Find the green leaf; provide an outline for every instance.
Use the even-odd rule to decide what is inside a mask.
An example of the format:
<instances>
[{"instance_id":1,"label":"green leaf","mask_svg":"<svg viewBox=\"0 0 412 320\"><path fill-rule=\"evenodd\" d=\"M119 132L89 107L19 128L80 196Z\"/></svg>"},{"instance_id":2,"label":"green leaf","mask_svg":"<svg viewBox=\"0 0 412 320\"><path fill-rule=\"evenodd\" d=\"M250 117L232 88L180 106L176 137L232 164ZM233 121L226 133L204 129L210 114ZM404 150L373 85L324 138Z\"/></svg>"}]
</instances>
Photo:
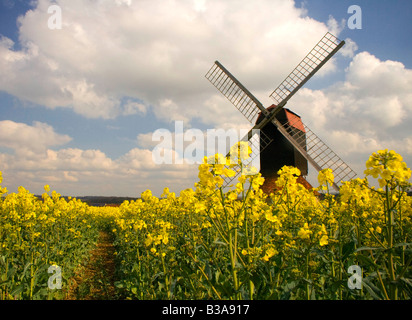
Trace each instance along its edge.
<instances>
[{"instance_id":1,"label":"green leaf","mask_svg":"<svg viewBox=\"0 0 412 320\"><path fill-rule=\"evenodd\" d=\"M4 268L6 268L5 256L0 256L0 266Z\"/></svg>"},{"instance_id":2,"label":"green leaf","mask_svg":"<svg viewBox=\"0 0 412 320\"><path fill-rule=\"evenodd\" d=\"M132 270L133 273L134 271L137 272L139 271L139 266L137 262L136 261L133 265Z\"/></svg>"},{"instance_id":3,"label":"green leaf","mask_svg":"<svg viewBox=\"0 0 412 320\"><path fill-rule=\"evenodd\" d=\"M346 283L346 281L344 280L337 280L332 282L330 288L332 292L337 292L339 288L344 287Z\"/></svg>"},{"instance_id":4,"label":"green leaf","mask_svg":"<svg viewBox=\"0 0 412 320\"><path fill-rule=\"evenodd\" d=\"M21 284L18 286L13 290L12 289L11 295L13 296L17 296L21 294L24 290L24 284Z\"/></svg>"},{"instance_id":5,"label":"green leaf","mask_svg":"<svg viewBox=\"0 0 412 320\"><path fill-rule=\"evenodd\" d=\"M288 283L283 287L283 291L284 291L280 299L283 300L289 300L291 295L292 291L296 288L301 284L300 281L292 281Z\"/></svg>"},{"instance_id":6,"label":"green leaf","mask_svg":"<svg viewBox=\"0 0 412 320\"><path fill-rule=\"evenodd\" d=\"M355 252L365 251L365 250L369 251L373 251L386 250L385 248L379 247L368 247L365 246L361 247L355 250Z\"/></svg>"},{"instance_id":7,"label":"green leaf","mask_svg":"<svg viewBox=\"0 0 412 320\"><path fill-rule=\"evenodd\" d=\"M343 255L342 256L342 261L346 260L347 257L351 254L355 252L355 245L356 245L355 241L351 241L351 242L344 244L342 250Z\"/></svg>"},{"instance_id":8,"label":"green leaf","mask_svg":"<svg viewBox=\"0 0 412 320\"><path fill-rule=\"evenodd\" d=\"M382 294L380 289L378 288L371 282L366 278L362 279L362 285L371 296L373 298L377 300L383 300L384 298L384 296Z\"/></svg>"},{"instance_id":9,"label":"green leaf","mask_svg":"<svg viewBox=\"0 0 412 320\"><path fill-rule=\"evenodd\" d=\"M392 247L399 247L408 246L412 246L412 243L399 243L397 244L396 244Z\"/></svg>"},{"instance_id":10,"label":"green leaf","mask_svg":"<svg viewBox=\"0 0 412 320\"><path fill-rule=\"evenodd\" d=\"M26 273L28 269L32 264L31 262L28 262L25 266L22 273L22 277L20 278L23 278Z\"/></svg>"},{"instance_id":11,"label":"green leaf","mask_svg":"<svg viewBox=\"0 0 412 320\"><path fill-rule=\"evenodd\" d=\"M17 270L16 267L13 266L13 267L8 270L7 275L7 279L9 279L13 278Z\"/></svg>"},{"instance_id":12,"label":"green leaf","mask_svg":"<svg viewBox=\"0 0 412 320\"><path fill-rule=\"evenodd\" d=\"M219 278L221 275L221 273L218 269L215 273L215 282L218 283L219 283Z\"/></svg>"},{"instance_id":13,"label":"green leaf","mask_svg":"<svg viewBox=\"0 0 412 320\"><path fill-rule=\"evenodd\" d=\"M403 281L403 286L404 290L408 293L410 299L411 297L412 299L412 279L405 278L401 277L400 280L402 283Z\"/></svg>"},{"instance_id":14,"label":"green leaf","mask_svg":"<svg viewBox=\"0 0 412 320\"><path fill-rule=\"evenodd\" d=\"M38 288L33 294L33 299L36 300L42 300L46 298L48 294L48 288L46 287L38 287Z\"/></svg>"},{"instance_id":15,"label":"green leaf","mask_svg":"<svg viewBox=\"0 0 412 320\"><path fill-rule=\"evenodd\" d=\"M125 283L122 281L115 281L114 283L115 287L120 288L125 288Z\"/></svg>"},{"instance_id":16,"label":"green leaf","mask_svg":"<svg viewBox=\"0 0 412 320\"><path fill-rule=\"evenodd\" d=\"M358 255L357 258L358 260L362 261L367 264L367 265L372 266L375 268L379 268L380 266L375 263L372 259L366 256L362 255Z\"/></svg>"},{"instance_id":17,"label":"green leaf","mask_svg":"<svg viewBox=\"0 0 412 320\"><path fill-rule=\"evenodd\" d=\"M213 243L218 245L227 246L227 244L221 241L216 240L214 241L213 242Z\"/></svg>"}]
</instances>

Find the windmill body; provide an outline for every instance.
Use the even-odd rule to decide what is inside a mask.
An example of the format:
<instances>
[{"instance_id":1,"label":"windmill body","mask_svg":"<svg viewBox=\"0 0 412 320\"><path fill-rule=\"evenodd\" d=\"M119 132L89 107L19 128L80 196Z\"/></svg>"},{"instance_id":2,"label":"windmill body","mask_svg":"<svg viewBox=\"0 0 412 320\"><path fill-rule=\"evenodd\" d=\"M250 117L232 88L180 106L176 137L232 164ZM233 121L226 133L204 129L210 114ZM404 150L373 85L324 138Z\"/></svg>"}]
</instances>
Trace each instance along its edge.
<instances>
[{"instance_id":1,"label":"windmill body","mask_svg":"<svg viewBox=\"0 0 412 320\"><path fill-rule=\"evenodd\" d=\"M266 182L263 186L265 192L270 193L273 189L277 171L285 165L294 166L300 170L302 175L298 180L307 187L312 187L304 178L308 173L308 162L318 171L328 168L332 169L335 179L333 186L338 192L337 184L344 179L350 179L356 176L355 172L310 129L302 121L299 115L284 107L289 100L343 45L345 41L341 41L328 32L315 46L298 65L272 93L270 97L274 99L276 103L266 109L222 64L217 61L205 76L254 126L242 140L250 143L259 143L260 157L261 166L260 171ZM237 176L225 180L226 185L230 184ZM256 131L260 133L256 140Z\"/></svg>"},{"instance_id":2,"label":"windmill body","mask_svg":"<svg viewBox=\"0 0 412 320\"><path fill-rule=\"evenodd\" d=\"M267 147L260 151L260 165L261 163L260 171L264 177L274 172L277 173L284 165L297 167L303 176L308 175L308 162L280 132L273 123L268 123L262 130L265 136L268 136L272 141ZM279 122L284 123L291 120L294 121L294 125L291 130L294 130L295 134L300 135L301 138L305 139L305 130L300 117L289 109L284 108L276 114L276 118ZM263 116L259 115L256 124L263 120ZM266 110L270 111L276 107L273 105Z\"/></svg>"},{"instance_id":3,"label":"windmill body","mask_svg":"<svg viewBox=\"0 0 412 320\"><path fill-rule=\"evenodd\" d=\"M266 179L262 187L264 192L269 193L276 188L276 180L278 177L278 171L284 166L292 166L298 168L301 173L301 177L297 180L310 190L311 186L304 177L308 175L308 161L282 134L273 123L269 123L262 129L263 133L262 137L267 137L273 141L264 149L264 142L260 140L260 173ZM306 141L306 131L299 115L286 108L283 108L276 114L275 118L281 123L285 123L290 122L294 124L290 130L292 131L304 141ZM265 117L260 113L255 124L259 124ZM273 105L266 109L270 112L277 107Z\"/></svg>"}]
</instances>

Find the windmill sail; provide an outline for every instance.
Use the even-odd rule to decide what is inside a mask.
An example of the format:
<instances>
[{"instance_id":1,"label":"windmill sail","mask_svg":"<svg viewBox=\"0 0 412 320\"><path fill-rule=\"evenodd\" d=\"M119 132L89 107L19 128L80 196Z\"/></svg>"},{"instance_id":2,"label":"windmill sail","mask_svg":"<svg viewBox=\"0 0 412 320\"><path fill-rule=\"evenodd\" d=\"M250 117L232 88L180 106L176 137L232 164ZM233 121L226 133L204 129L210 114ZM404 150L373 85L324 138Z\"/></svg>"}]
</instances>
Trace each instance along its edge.
<instances>
[{"instance_id":1,"label":"windmill sail","mask_svg":"<svg viewBox=\"0 0 412 320\"><path fill-rule=\"evenodd\" d=\"M263 105L224 67L217 61L215 63L205 76L243 115L253 124L260 112L264 112L265 115L267 112Z\"/></svg>"},{"instance_id":2,"label":"windmill sail","mask_svg":"<svg viewBox=\"0 0 412 320\"><path fill-rule=\"evenodd\" d=\"M345 42L338 39L328 32L316 45L280 85L274 90L270 96L275 100L278 107L283 107L287 102L310 78L345 44Z\"/></svg>"},{"instance_id":3,"label":"windmill sail","mask_svg":"<svg viewBox=\"0 0 412 320\"><path fill-rule=\"evenodd\" d=\"M299 120L300 124L296 124L292 121L288 121L284 123L281 123L275 118L271 121L276 125L278 129L289 141L311 164L314 168L318 171L328 168L332 169L335 182L333 186L336 191L339 191L337 184L345 179L349 180L355 177L356 173L330 148L309 128ZM300 130L294 130L298 126L303 126L305 134L303 137L300 133Z\"/></svg>"}]
</instances>

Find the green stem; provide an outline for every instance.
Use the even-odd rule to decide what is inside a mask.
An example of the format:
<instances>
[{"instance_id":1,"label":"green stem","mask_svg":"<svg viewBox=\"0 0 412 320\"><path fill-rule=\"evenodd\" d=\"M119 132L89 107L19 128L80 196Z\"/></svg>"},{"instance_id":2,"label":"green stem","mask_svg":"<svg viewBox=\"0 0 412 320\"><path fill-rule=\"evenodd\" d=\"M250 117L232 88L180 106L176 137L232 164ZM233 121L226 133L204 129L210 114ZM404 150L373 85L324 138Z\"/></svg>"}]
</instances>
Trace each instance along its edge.
<instances>
[{"instance_id":1,"label":"green stem","mask_svg":"<svg viewBox=\"0 0 412 320\"><path fill-rule=\"evenodd\" d=\"M393 236L394 216L392 204L392 197L389 191L389 186L386 184L385 188L387 216L387 234L388 238L387 238L389 253L388 261L389 267L389 275L391 282L389 285L390 291L390 298L393 300L397 300L397 287L392 283L396 280L394 268L393 253Z\"/></svg>"},{"instance_id":2,"label":"green stem","mask_svg":"<svg viewBox=\"0 0 412 320\"><path fill-rule=\"evenodd\" d=\"M309 250L306 255L306 274L305 276L307 281L306 284L306 300L310 300L310 293L309 276Z\"/></svg>"},{"instance_id":3,"label":"green stem","mask_svg":"<svg viewBox=\"0 0 412 320\"><path fill-rule=\"evenodd\" d=\"M34 266L33 261L34 263L33 251L31 254L30 277L30 294L29 298L31 301L33 296L34 282Z\"/></svg>"},{"instance_id":4,"label":"green stem","mask_svg":"<svg viewBox=\"0 0 412 320\"><path fill-rule=\"evenodd\" d=\"M170 294L169 281L167 272L165 264L163 255L161 253L161 259L163 267L164 277L165 275L165 284L167 292L167 298L170 299Z\"/></svg>"},{"instance_id":5,"label":"green stem","mask_svg":"<svg viewBox=\"0 0 412 320\"><path fill-rule=\"evenodd\" d=\"M212 290L220 300L222 299L220 295L216 289L211 282L209 278L204 271L199 265L197 260L189 253L188 254L188 255L194 262L197 267L205 278L209 285L211 286ZM193 289L195 289L195 288L192 284ZM190 279L190 283L192 283L191 281Z\"/></svg>"},{"instance_id":6,"label":"green stem","mask_svg":"<svg viewBox=\"0 0 412 320\"><path fill-rule=\"evenodd\" d=\"M250 246L248 230L248 215L247 217L248 210L244 210L244 224L245 228L246 246L249 253ZM252 300L253 300L254 289L254 285L251 279L249 279L249 299ZM248 253L248 263L250 266L252 262L251 259L250 255ZM253 244L253 239L252 242Z\"/></svg>"},{"instance_id":7,"label":"green stem","mask_svg":"<svg viewBox=\"0 0 412 320\"><path fill-rule=\"evenodd\" d=\"M226 224L228 235L229 248L231 267L232 275L234 284L234 288L236 293L234 298L239 300L241 299L239 295L238 288L239 290L239 284L237 274L236 263L237 253L236 255L237 249L237 228L231 228L229 218L228 212L227 212L225 204L225 198L223 193L223 189L224 188L220 187L220 193L222 206L225 214ZM233 235L234 237L236 239L233 239ZM234 231L234 236L233 234Z\"/></svg>"}]
</instances>

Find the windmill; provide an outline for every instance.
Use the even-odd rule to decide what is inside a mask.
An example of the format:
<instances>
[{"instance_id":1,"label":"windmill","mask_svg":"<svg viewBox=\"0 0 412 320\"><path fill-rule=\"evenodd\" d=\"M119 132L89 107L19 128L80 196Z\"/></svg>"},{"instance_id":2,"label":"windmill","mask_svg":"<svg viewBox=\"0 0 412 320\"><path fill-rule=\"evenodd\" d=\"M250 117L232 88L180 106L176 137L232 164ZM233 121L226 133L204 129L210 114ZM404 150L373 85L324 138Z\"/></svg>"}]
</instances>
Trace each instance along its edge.
<instances>
[{"instance_id":1,"label":"windmill","mask_svg":"<svg viewBox=\"0 0 412 320\"><path fill-rule=\"evenodd\" d=\"M265 179L265 183L275 180L277 171L284 165L290 165L298 167L302 174L300 180L307 183L303 176L308 175L308 162L318 171L328 168L332 169L335 178L334 189L339 192L338 184L341 180L354 178L357 174L305 124L297 114L284 107L289 100L345 43L328 32L323 37L298 65L269 96L276 102L267 109L222 65L217 60L205 76L210 81L254 126L242 140L247 141L251 144L259 144L259 154L252 154L251 159L259 155L261 167L260 172ZM224 179L226 186L238 176Z\"/></svg>"}]
</instances>

